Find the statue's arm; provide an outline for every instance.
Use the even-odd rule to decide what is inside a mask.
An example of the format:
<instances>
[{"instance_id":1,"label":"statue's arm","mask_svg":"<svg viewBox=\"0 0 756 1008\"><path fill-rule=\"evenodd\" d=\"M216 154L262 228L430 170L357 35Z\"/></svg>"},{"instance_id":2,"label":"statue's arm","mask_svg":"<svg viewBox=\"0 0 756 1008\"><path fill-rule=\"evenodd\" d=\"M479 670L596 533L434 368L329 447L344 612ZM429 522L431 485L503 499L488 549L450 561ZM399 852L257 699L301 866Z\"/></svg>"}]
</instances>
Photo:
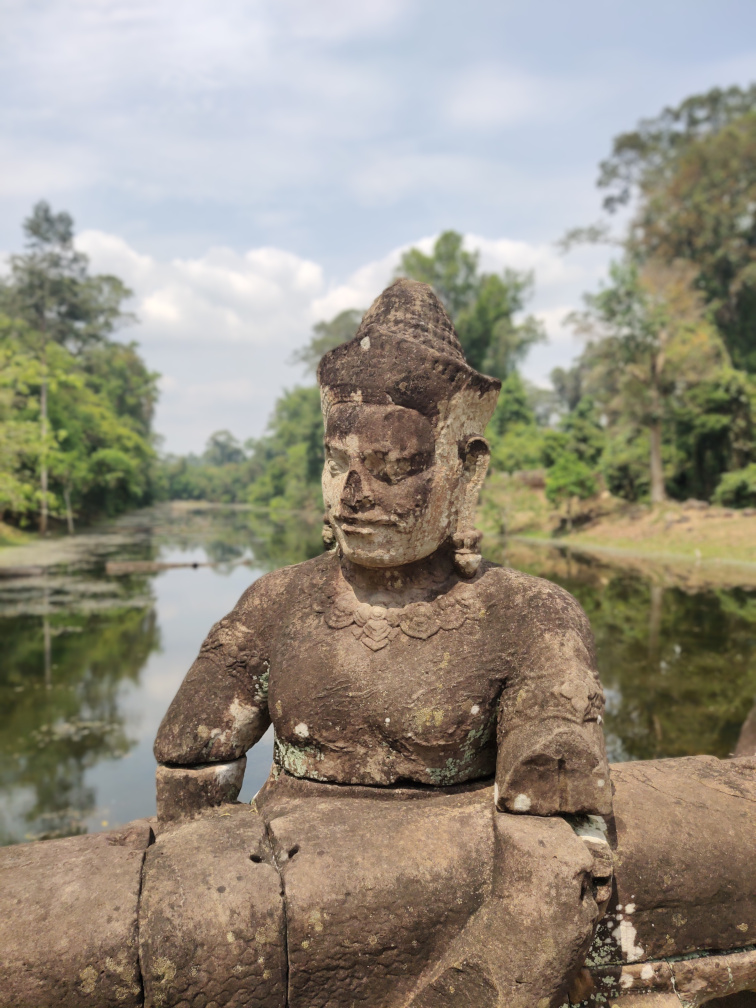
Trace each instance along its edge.
<instances>
[{"instance_id":1,"label":"statue's arm","mask_svg":"<svg viewBox=\"0 0 756 1008\"><path fill-rule=\"evenodd\" d=\"M268 693L270 603L267 576L248 589L231 612L212 627L162 721L155 740L154 751L158 763L157 780L158 819L163 823L189 816L207 806L235 800L241 787L246 762L245 754L263 735L269 726Z\"/></svg>"},{"instance_id":2,"label":"statue's arm","mask_svg":"<svg viewBox=\"0 0 756 1008\"><path fill-rule=\"evenodd\" d=\"M603 691L597 674L593 634L584 611L570 594L550 582L536 580L521 589L521 597L512 614L517 643L510 656L507 681L499 705L497 735L496 801L498 810L535 815L580 814L608 815L612 812L611 787L602 726L604 703Z\"/></svg>"}]
</instances>

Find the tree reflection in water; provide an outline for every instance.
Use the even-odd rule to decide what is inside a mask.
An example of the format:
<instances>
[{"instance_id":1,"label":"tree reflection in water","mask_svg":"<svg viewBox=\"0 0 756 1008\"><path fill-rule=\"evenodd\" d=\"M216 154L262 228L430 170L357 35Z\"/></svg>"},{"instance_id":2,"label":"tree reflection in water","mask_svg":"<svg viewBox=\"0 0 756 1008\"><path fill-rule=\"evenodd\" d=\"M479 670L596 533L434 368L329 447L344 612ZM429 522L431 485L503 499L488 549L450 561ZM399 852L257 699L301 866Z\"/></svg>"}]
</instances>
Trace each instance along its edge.
<instances>
[{"instance_id":1,"label":"tree reflection in water","mask_svg":"<svg viewBox=\"0 0 756 1008\"><path fill-rule=\"evenodd\" d=\"M84 782L86 771L102 760L123 757L131 747L119 701L123 683L137 683L146 658L159 645L159 633L153 608L124 608L92 613L55 612L44 616L28 615L2 619L3 658L0 679L0 787L5 797L2 805L27 827L21 835L0 817L0 844L87 832L82 822L95 809L95 790Z\"/></svg>"}]
</instances>

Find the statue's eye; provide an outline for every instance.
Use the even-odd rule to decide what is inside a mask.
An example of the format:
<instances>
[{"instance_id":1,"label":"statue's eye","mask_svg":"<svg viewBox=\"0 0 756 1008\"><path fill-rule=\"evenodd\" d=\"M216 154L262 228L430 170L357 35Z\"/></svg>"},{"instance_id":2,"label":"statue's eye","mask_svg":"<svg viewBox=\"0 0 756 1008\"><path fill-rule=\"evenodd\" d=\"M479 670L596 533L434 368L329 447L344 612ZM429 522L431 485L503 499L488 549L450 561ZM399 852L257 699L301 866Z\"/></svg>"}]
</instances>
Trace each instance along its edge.
<instances>
[{"instance_id":1,"label":"statue's eye","mask_svg":"<svg viewBox=\"0 0 756 1008\"><path fill-rule=\"evenodd\" d=\"M427 468L432 464L432 457L430 453L420 452L413 455L397 457L385 452L374 451L365 454L363 461L366 468L374 478L390 484L394 484Z\"/></svg>"},{"instance_id":2,"label":"statue's eye","mask_svg":"<svg viewBox=\"0 0 756 1008\"><path fill-rule=\"evenodd\" d=\"M334 448L327 447L325 463L328 471L334 477L342 474L348 470L348 461L344 453Z\"/></svg>"}]
</instances>

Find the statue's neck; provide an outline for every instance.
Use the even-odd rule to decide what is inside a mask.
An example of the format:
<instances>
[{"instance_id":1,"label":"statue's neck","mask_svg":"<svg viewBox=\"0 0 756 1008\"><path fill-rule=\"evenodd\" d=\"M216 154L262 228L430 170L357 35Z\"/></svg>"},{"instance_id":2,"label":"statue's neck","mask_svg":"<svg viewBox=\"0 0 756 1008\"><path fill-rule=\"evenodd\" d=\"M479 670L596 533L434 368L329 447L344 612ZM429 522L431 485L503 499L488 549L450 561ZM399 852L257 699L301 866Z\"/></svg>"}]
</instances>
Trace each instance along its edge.
<instances>
[{"instance_id":1,"label":"statue's neck","mask_svg":"<svg viewBox=\"0 0 756 1008\"><path fill-rule=\"evenodd\" d=\"M424 601L434 596L457 580L450 550L445 545L430 556L411 563L394 567L368 568L353 563L342 557L340 561L342 575L359 599L375 605L402 606L415 601Z\"/></svg>"}]
</instances>

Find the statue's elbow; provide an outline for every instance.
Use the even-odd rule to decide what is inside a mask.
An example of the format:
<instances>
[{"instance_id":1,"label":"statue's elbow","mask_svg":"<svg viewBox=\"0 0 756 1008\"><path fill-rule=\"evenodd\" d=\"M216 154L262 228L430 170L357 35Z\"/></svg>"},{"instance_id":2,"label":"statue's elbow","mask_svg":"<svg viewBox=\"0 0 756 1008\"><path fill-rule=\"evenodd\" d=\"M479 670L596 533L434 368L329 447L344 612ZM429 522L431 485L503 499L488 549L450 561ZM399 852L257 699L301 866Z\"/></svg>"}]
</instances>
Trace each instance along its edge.
<instances>
[{"instance_id":1,"label":"statue's elbow","mask_svg":"<svg viewBox=\"0 0 756 1008\"><path fill-rule=\"evenodd\" d=\"M202 723L190 722L184 720L172 721L169 712L160 727L153 748L154 755L158 763L181 766L193 766L198 764L227 762L239 759L262 737L270 723L268 711L246 706L239 711L232 709L221 721L221 726L213 727Z\"/></svg>"},{"instance_id":2,"label":"statue's elbow","mask_svg":"<svg viewBox=\"0 0 756 1008\"><path fill-rule=\"evenodd\" d=\"M558 722L547 731L511 738L500 748L497 761L496 806L501 811L547 816L566 814L610 815L612 810L612 787L602 740L586 726Z\"/></svg>"}]
</instances>

